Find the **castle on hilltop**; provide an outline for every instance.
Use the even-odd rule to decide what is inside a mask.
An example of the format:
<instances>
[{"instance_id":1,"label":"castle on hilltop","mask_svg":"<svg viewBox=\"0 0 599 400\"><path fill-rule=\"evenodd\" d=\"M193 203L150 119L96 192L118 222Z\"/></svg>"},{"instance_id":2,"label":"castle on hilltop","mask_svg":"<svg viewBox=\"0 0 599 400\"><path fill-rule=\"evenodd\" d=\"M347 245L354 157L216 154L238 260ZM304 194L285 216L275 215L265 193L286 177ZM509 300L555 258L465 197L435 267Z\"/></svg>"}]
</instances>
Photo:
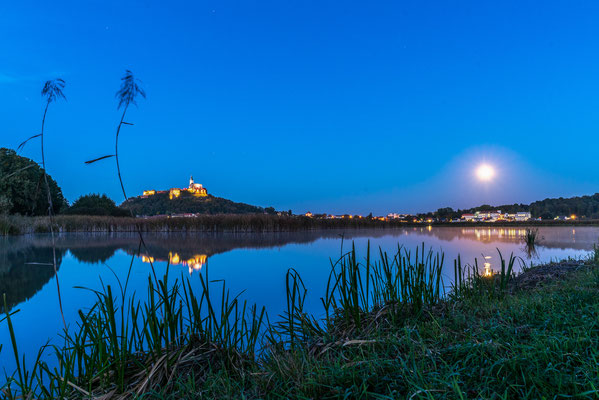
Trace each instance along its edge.
<instances>
[{"instance_id":1,"label":"castle on hilltop","mask_svg":"<svg viewBox=\"0 0 599 400\"><path fill-rule=\"evenodd\" d=\"M187 190L188 191L193 194L194 194L201 196L207 196L207 191L203 186L202 184L194 183L193 176L190 176L189 186Z\"/></svg>"},{"instance_id":2,"label":"castle on hilltop","mask_svg":"<svg viewBox=\"0 0 599 400\"><path fill-rule=\"evenodd\" d=\"M191 175L188 188L172 188L168 191L161 191L151 190L143 191L143 195L140 197L145 198L154 195L158 193L169 193L169 199L178 198L182 192L186 192L191 194L197 197L205 197L208 195L207 190L202 184L195 183L193 177Z\"/></svg>"}]
</instances>

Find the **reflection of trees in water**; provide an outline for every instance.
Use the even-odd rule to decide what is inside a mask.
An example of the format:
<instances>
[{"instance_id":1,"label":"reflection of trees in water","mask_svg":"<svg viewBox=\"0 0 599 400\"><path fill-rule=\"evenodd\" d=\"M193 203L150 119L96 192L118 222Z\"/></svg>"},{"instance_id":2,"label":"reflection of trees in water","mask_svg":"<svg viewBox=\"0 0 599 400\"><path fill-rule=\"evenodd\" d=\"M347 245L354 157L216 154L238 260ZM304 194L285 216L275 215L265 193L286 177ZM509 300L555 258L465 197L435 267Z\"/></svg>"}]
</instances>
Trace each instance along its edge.
<instances>
[{"instance_id":1,"label":"reflection of trees in water","mask_svg":"<svg viewBox=\"0 0 599 400\"><path fill-rule=\"evenodd\" d=\"M102 263L107 261L120 249L129 254L150 257L156 260L170 260L176 254L179 259L188 263L194 258L196 264L201 265L205 257L238 249L254 249L278 247L291 244L306 244L321 239L340 240L342 234L347 242L362 237L375 238L386 236L396 237L398 242L402 243L402 237L411 233L426 236L430 236L442 241L467 240L486 242L505 242L520 243L525 227L428 227L424 226L395 229L369 229L258 233L218 233L214 234L198 233L172 233L168 234L152 233L144 234L145 248L141 248L137 234L72 234L58 235L56 239L57 257L58 266L67 250L80 262L93 263ZM52 249L50 235L34 235L0 239L0 294L6 293L11 307L31 297L55 275L51 265L31 265L26 262L52 263ZM599 229L590 227L553 227L538 229L543 239L537 247L550 248L590 250L599 237Z\"/></svg>"},{"instance_id":2,"label":"reflection of trees in water","mask_svg":"<svg viewBox=\"0 0 599 400\"><path fill-rule=\"evenodd\" d=\"M53 259L53 252L51 247L16 246L12 252L0 245L0 296L6 293L8 308L11 309L18 304L32 297L54 276ZM60 266L65 250L57 250L56 255L57 268ZM5 313L3 302L0 302L0 311ZM33 264L28 263L38 263L43 265Z\"/></svg>"},{"instance_id":3,"label":"reflection of trees in water","mask_svg":"<svg viewBox=\"0 0 599 400\"><path fill-rule=\"evenodd\" d=\"M120 249L131 255L137 254L141 250L140 255L165 260L169 258L169 253L176 253L183 259L188 259L198 254L209 256L243 248L255 249L276 247L291 244L311 243L319 239L339 240L342 234L346 241L362 237L375 238L385 236L396 236L399 243L404 235L412 233L434 237L442 241L469 240L491 243L496 242L521 243L526 227L431 227L423 226L394 229L375 229L335 230L261 233L189 233L144 233L145 247L140 249L139 237L135 234L76 234L58 235L56 242L57 249L70 251L78 261L90 263L102 263L108 260ZM599 229L590 228L551 227L538 230L543 238L539 246L553 248L590 249L599 237ZM51 247L51 241L49 236L40 235L14 240L12 246L27 245L38 247Z\"/></svg>"},{"instance_id":4,"label":"reflection of trees in water","mask_svg":"<svg viewBox=\"0 0 599 400\"><path fill-rule=\"evenodd\" d=\"M105 247L70 247L69 250L70 252L78 261L88 263L94 264L99 263L104 263L108 260L113 257L116 252L119 248L119 246L112 246L108 245Z\"/></svg>"},{"instance_id":5,"label":"reflection of trees in water","mask_svg":"<svg viewBox=\"0 0 599 400\"><path fill-rule=\"evenodd\" d=\"M144 235L145 247L141 247L141 253L158 259L168 259L170 253L177 253L183 259L187 259L199 254L210 256L230 251L236 249L253 249L277 247L292 244L310 243L322 237L323 233L310 232L296 233L245 234L205 234L175 235L171 234L159 235ZM129 254L137 254L139 247L139 241L134 238L133 242L122 248ZM337 234L332 237L339 237Z\"/></svg>"}]
</instances>

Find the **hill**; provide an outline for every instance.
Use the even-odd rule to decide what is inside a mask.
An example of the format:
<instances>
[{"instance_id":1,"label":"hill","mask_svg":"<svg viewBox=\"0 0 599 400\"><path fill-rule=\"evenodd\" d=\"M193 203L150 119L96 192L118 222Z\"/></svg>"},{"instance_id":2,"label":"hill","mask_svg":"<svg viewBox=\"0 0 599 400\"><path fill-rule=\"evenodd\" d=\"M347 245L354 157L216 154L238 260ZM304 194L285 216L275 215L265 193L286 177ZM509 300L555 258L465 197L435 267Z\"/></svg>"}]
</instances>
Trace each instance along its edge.
<instances>
[{"instance_id":1,"label":"hill","mask_svg":"<svg viewBox=\"0 0 599 400\"><path fill-rule=\"evenodd\" d=\"M580 218L599 219L599 192L592 195L582 196L567 198L549 198L542 200L536 201L530 204L511 204L494 206L488 205L482 205L478 207L456 211L449 207L440 209L433 213L428 214L442 218L458 218L465 213L474 213L478 211L484 211L501 210L502 212L513 213L521 211L526 211L530 212L533 218L552 219L558 216L569 216L573 214Z\"/></svg>"},{"instance_id":2,"label":"hill","mask_svg":"<svg viewBox=\"0 0 599 400\"><path fill-rule=\"evenodd\" d=\"M203 197L197 197L192 194L183 191L178 198L169 199L169 193L157 193L154 195L146 197L143 196L132 198L120 205L120 207L132 211L134 215L144 215L148 216L192 213L207 214L245 214L264 213L265 210L261 207L254 206L243 203L239 203L226 199L210 195Z\"/></svg>"}]
</instances>

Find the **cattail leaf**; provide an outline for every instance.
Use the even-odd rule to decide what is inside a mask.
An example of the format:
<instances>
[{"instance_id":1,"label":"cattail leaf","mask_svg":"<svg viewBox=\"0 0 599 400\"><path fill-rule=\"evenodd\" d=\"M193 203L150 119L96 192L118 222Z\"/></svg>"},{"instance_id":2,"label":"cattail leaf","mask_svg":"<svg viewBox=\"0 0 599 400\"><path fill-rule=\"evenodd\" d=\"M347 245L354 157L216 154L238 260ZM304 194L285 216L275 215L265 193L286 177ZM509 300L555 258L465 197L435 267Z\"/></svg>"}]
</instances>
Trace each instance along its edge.
<instances>
[{"instance_id":1,"label":"cattail leaf","mask_svg":"<svg viewBox=\"0 0 599 400\"><path fill-rule=\"evenodd\" d=\"M32 136L21 143L17 148L17 152L19 152L25 145L29 140L36 138L41 136L41 134L37 134L37 135Z\"/></svg>"},{"instance_id":2,"label":"cattail leaf","mask_svg":"<svg viewBox=\"0 0 599 400\"><path fill-rule=\"evenodd\" d=\"M85 160L85 164L91 164L104 159L112 157L115 157L115 155L106 155L92 160L86 161Z\"/></svg>"}]
</instances>

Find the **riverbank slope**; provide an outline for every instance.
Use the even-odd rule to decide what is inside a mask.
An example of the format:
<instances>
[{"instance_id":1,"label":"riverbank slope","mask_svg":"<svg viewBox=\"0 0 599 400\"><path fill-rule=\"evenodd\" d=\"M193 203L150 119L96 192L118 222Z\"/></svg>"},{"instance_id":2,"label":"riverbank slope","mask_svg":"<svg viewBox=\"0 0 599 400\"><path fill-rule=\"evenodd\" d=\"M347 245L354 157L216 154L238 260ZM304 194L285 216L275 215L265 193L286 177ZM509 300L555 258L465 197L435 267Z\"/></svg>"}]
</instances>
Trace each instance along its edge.
<instances>
[{"instance_id":1,"label":"riverbank slope","mask_svg":"<svg viewBox=\"0 0 599 400\"><path fill-rule=\"evenodd\" d=\"M332 334L285 351L279 349L274 355L263 360L264 364L233 375L221 372L212 372L199 384L192 384L182 377L171 390L162 393L163 398L193 397L201 394L207 397L288 398L404 398L417 399L516 398L527 399L567 397L596 398L599 393L599 371L596 366L599 352L599 270L596 264L570 261L536 268L524 273L514 281L509 294L494 298L474 296L429 307L417 314L406 312L403 318L392 320L383 307L362 316L366 328L360 332L347 326Z\"/></svg>"},{"instance_id":2,"label":"riverbank slope","mask_svg":"<svg viewBox=\"0 0 599 400\"><path fill-rule=\"evenodd\" d=\"M514 258L502 261L501 273L491 277L473 275L456 260L452 290L445 296L439 282L442 266L437 254L423 252L419 262L403 252L388 258L385 253L374 263L368 253L362 262L353 250L337 262L322 303L327 311L325 320L317 320L302 311L306 288L296 271L289 270L286 287L288 311L283 315L266 317L262 311L239 303L222 288L222 300L207 290L211 285L222 285L201 274L197 277L205 290L201 298L195 298L186 279L167 290L166 277L149 285L148 299L141 298L143 307L119 308L119 298L108 286L89 313L80 313L82 328L67 337L68 347L55 350L61 360L71 360L60 373L40 364L52 385L36 389L36 380L23 384L24 370L16 374L9 391L17 386L53 397L75 398L106 395L111 398L129 398L143 395L167 399L190 398L332 398L409 398L413 399L496 398L551 398L562 397L596 398L599 393L599 323L599 249L583 260L568 260L527 269L517 277L510 277ZM114 323L116 309L124 325Z\"/></svg>"}]
</instances>

